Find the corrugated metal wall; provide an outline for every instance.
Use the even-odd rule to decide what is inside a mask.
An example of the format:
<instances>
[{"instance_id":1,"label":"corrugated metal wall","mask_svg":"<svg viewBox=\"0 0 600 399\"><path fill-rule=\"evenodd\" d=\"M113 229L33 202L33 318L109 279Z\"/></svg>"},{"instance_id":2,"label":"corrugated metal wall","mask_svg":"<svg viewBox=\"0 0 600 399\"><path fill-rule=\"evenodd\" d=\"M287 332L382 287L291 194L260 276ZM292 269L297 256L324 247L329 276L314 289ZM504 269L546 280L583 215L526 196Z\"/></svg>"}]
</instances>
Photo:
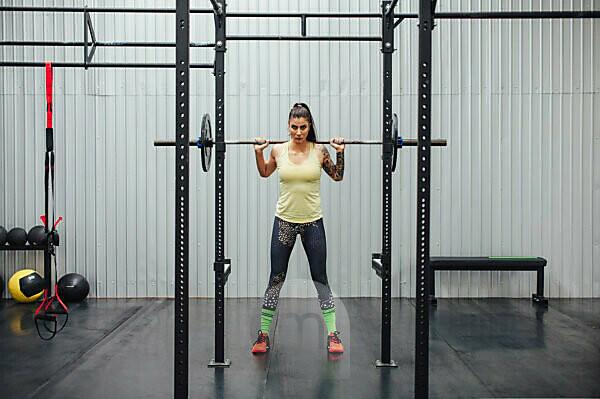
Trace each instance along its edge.
<instances>
[{"instance_id":1,"label":"corrugated metal wall","mask_svg":"<svg viewBox=\"0 0 600 399\"><path fill-rule=\"evenodd\" d=\"M449 139L449 148L432 150L432 255L534 255L548 258L547 295L553 297L600 297L600 22L591 20L439 21L434 32L433 121L434 136ZM58 258L61 271L86 274L96 297L168 296L173 294L174 211L174 152L152 147L154 138L173 138L174 72L163 70L102 70L56 69L55 74L56 193L57 213L65 218ZM229 42L226 58L226 137L232 139L265 136L284 139L287 112L292 103L301 99L311 105L321 137L381 138L381 57L378 43ZM370 268L370 252L381 251L380 149L352 147L347 149L345 178L341 185L323 177L322 194L329 253L328 272L336 296L380 296L380 282ZM43 210L44 70L4 68L0 70L0 225L31 227ZM227 180L226 253L232 260L233 272L228 283L228 297L261 296L267 282L270 233L277 194L277 178L260 179L255 171L252 148L228 147L226 168ZM415 200L415 152L403 149L394 179L393 288L394 296L414 296ZM198 153L193 152L191 177L190 294L196 296L213 296L213 174L202 174ZM400 118L401 134L411 137L416 125L416 66L418 50L416 20L406 20L397 28L394 85L394 107ZM536 284L532 272L443 272L437 277L440 296L529 296ZM0 40L83 40L82 14L0 13ZM174 41L174 16L96 14L92 15L99 41ZM289 11L379 12L379 2L350 1L273 1L229 2L229 10ZM379 35L379 20L308 20L308 35ZM214 114L214 83L211 72L196 69L192 75L192 124L197 133L203 112ZM112 62L173 62L175 49L99 48L94 60ZM299 34L300 24L295 19L228 20L228 34ZM83 49L24 48L0 47L1 60L52 60L81 61ZM438 10L539 10L539 1L439 1ZM285 296L315 295L300 244L292 257ZM18 268L43 266L40 254L0 252L0 271L6 279ZM543 1L544 10L599 10L600 1ZM192 42L213 42L212 17L195 15ZM170 1L88 1L89 6L173 7ZM192 49L193 62L213 62L211 49ZM400 11L415 12L416 1L400 1ZM35 5L39 2L2 0L1 5ZM56 1L46 5L83 6L81 1ZM208 7L209 2L194 1L193 7Z\"/></svg>"}]
</instances>

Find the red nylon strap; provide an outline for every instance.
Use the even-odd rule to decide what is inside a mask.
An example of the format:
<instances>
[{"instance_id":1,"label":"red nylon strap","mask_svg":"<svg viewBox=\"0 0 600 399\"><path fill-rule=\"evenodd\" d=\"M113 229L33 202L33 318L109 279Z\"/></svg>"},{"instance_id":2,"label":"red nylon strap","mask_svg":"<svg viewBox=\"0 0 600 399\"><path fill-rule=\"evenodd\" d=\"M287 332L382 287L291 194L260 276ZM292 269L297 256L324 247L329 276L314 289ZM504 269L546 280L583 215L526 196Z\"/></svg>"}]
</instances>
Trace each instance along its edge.
<instances>
[{"instance_id":1,"label":"red nylon strap","mask_svg":"<svg viewBox=\"0 0 600 399\"><path fill-rule=\"evenodd\" d=\"M52 98L53 76L52 63L46 63L46 96L47 108L46 112L47 118L47 128L52 128Z\"/></svg>"},{"instance_id":2,"label":"red nylon strap","mask_svg":"<svg viewBox=\"0 0 600 399\"><path fill-rule=\"evenodd\" d=\"M55 283L55 297L63 309L64 311L68 313L68 307L62 300L59 295L58 284L59 283Z\"/></svg>"},{"instance_id":3,"label":"red nylon strap","mask_svg":"<svg viewBox=\"0 0 600 399\"><path fill-rule=\"evenodd\" d=\"M44 296L43 300L37 308L35 312L35 316L37 316L46 304L48 297L48 293L47 289L44 289L43 292L44 293L43 296Z\"/></svg>"}]
</instances>

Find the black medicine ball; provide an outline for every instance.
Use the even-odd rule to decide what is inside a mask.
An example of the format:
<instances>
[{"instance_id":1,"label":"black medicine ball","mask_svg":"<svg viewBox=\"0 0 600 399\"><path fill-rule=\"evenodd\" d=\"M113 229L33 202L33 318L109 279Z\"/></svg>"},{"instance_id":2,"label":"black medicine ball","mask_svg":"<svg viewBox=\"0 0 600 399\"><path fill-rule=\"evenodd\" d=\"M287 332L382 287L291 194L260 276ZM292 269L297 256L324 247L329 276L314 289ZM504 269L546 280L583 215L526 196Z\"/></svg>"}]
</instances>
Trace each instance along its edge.
<instances>
[{"instance_id":1,"label":"black medicine ball","mask_svg":"<svg viewBox=\"0 0 600 399\"><path fill-rule=\"evenodd\" d=\"M61 299L66 302L81 302L87 297L90 288L87 280L82 275L75 273L69 273L60 278L58 282L58 293Z\"/></svg>"},{"instance_id":2,"label":"black medicine ball","mask_svg":"<svg viewBox=\"0 0 600 399\"><path fill-rule=\"evenodd\" d=\"M26 244L27 240L27 233L23 228L15 227L8 232L7 237L7 241L10 245L17 246L22 246Z\"/></svg>"},{"instance_id":3,"label":"black medicine ball","mask_svg":"<svg viewBox=\"0 0 600 399\"><path fill-rule=\"evenodd\" d=\"M31 228L29 231L27 239L31 245L37 246L41 246L46 245L47 241L47 236L45 232L45 228L42 224Z\"/></svg>"},{"instance_id":4,"label":"black medicine ball","mask_svg":"<svg viewBox=\"0 0 600 399\"><path fill-rule=\"evenodd\" d=\"M2 246L6 244L7 237L7 233L6 229L2 226L0 226L0 246Z\"/></svg>"}]
</instances>

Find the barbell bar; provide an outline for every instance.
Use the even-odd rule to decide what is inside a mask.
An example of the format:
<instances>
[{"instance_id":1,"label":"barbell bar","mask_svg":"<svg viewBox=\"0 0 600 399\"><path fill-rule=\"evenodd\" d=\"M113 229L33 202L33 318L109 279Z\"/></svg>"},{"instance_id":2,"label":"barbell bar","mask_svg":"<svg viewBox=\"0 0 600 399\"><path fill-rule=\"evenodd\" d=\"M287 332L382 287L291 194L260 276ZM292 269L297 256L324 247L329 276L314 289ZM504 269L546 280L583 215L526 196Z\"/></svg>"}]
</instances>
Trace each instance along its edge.
<instances>
[{"instance_id":1,"label":"barbell bar","mask_svg":"<svg viewBox=\"0 0 600 399\"><path fill-rule=\"evenodd\" d=\"M190 141L188 145L202 148L205 146L212 147L216 144L237 145L251 145L256 144L258 145L263 143L252 140L237 140L220 142L214 141L209 141L202 144L200 138L198 140ZM366 140L344 140L342 144L349 145L383 145L382 141ZM405 146L417 146L418 143L417 139L404 139L400 137L398 145L401 148ZM159 147L164 147L175 146L175 141L171 140L154 140L154 146ZM447 146L447 139L431 139L431 146ZM288 142L288 140L268 140L269 144L280 144ZM330 144L330 141L316 141L317 144Z\"/></svg>"},{"instance_id":2,"label":"barbell bar","mask_svg":"<svg viewBox=\"0 0 600 399\"><path fill-rule=\"evenodd\" d=\"M201 151L202 168L206 173L209 170L212 156L212 148L215 144L238 145L255 145L261 143L254 140L238 140L219 142L212 140L212 129L209 114L204 114L202 119L201 128L201 136L196 141L189 141L189 146L193 146L198 147ZM404 139L398 136L398 119L396 114L393 114L392 123L393 144L394 142L393 152L392 171L395 171L397 158L397 150L405 146L418 146L418 139ZM383 141L373 140L344 140L344 145L382 145ZM154 140L154 147L172 147L176 145L175 140ZM447 146L447 139L431 139L431 146ZM271 144L279 144L287 142L287 140L274 140L268 142ZM317 141L318 144L329 144L329 141Z\"/></svg>"}]
</instances>

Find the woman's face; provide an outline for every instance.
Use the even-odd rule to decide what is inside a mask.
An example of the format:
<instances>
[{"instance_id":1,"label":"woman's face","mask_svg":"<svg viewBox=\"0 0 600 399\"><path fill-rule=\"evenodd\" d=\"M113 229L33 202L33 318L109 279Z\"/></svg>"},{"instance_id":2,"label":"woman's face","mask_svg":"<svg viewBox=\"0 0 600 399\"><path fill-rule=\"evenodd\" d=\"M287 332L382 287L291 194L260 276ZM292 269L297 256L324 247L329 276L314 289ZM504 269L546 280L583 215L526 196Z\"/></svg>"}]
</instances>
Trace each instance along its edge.
<instances>
[{"instance_id":1,"label":"woman's face","mask_svg":"<svg viewBox=\"0 0 600 399\"><path fill-rule=\"evenodd\" d=\"M288 123L288 130L292 141L296 142L296 143L300 144L305 142L309 132L310 123L306 118L302 117L299 118L295 117L290 119Z\"/></svg>"}]
</instances>

